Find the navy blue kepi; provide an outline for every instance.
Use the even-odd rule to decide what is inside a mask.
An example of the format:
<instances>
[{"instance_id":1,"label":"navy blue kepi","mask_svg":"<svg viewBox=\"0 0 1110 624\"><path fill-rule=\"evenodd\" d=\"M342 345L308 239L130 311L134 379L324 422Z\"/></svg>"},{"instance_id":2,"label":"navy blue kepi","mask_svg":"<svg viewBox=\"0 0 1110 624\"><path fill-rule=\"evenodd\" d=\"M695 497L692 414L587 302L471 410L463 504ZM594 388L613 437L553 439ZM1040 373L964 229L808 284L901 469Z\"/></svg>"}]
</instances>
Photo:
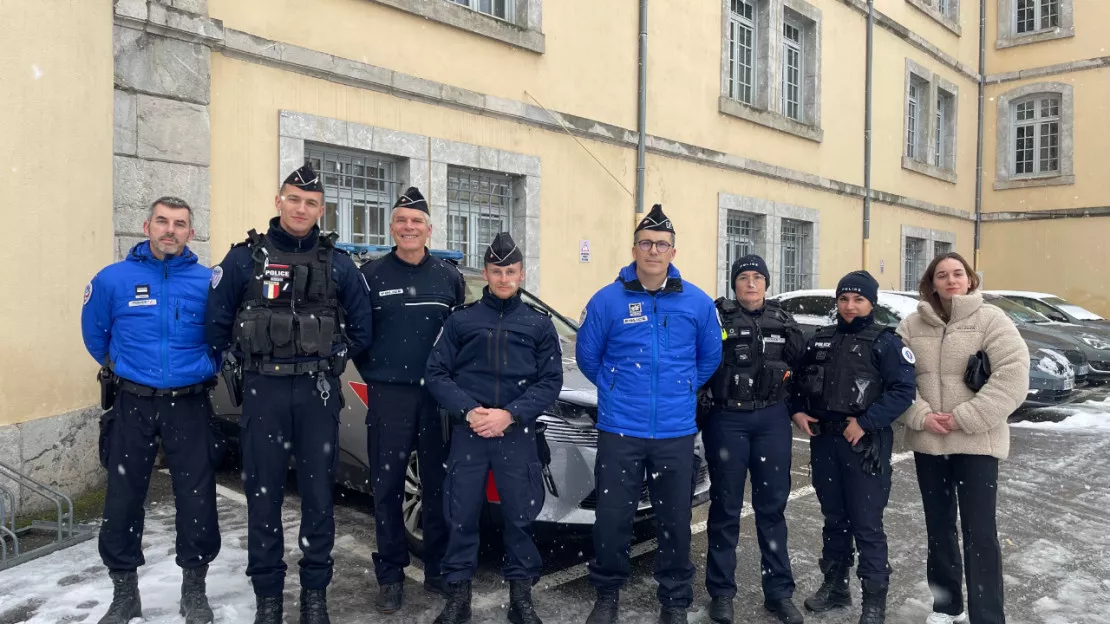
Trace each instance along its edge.
<instances>
[{"instance_id":1,"label":"navy blue kepi","mask_svg":"<svg viewBox=\"0 0 1110 624\"><path fill-rule=\"evenodd\" d=\"M494 264L498 266L507 266L524 260L521 252L508 232L498 233L487 249L484 258L485 264Z\"/></svg>"}]
</instances>

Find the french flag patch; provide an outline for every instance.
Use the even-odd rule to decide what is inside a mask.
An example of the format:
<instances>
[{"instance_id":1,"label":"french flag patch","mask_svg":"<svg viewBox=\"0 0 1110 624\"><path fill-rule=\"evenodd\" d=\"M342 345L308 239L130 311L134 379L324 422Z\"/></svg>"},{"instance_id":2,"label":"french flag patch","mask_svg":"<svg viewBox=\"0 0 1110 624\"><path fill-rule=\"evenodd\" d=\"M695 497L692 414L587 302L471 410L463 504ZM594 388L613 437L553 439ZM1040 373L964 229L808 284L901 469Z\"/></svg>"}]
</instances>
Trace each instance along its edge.
<instances>
[{"instance_id":1,"label":"french flag patch","mask_svg":"<svg viewBox=\"0 0 1110 624\"><path fill-rule=\"evenodd\" d=\"M281 283L279 282L274 282L266 281L263 285L263 296L268 299L277 299L280 293Z\"/></svg>"}]
</instances>

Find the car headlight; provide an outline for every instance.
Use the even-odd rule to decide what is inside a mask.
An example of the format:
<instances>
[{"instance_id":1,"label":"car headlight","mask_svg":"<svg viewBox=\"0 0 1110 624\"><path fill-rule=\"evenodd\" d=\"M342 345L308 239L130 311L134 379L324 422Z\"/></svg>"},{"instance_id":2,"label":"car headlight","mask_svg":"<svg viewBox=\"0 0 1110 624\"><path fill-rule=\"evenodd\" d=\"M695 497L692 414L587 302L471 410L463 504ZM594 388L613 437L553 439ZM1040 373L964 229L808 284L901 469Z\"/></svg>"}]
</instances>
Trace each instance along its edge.
<instances>
[{"instance_id":1,"label":"car headlight","mask_svg":"<svg viewBox=\"0 0 1110 624\"><path fill-rule=\"evenodd\" d=\"M597 408L595 407L577 405L563 400L558 400L543 412L543 416L553 417L564 422L573 427L580 429L593 429L596 427L597 415Z\"/></svg>"},{"instance_id":2,"label":"car headlight","mask_svg":"<svg viewBox=\"0 0 1110 624\"><path fill-rule=\"evenodd\" d=\"M1105 340L1096 336L1089 335L1079 336L1083 342L1092 348L1099 350L1110 350L1110 341Z\"/></svg>"}]
</instances>

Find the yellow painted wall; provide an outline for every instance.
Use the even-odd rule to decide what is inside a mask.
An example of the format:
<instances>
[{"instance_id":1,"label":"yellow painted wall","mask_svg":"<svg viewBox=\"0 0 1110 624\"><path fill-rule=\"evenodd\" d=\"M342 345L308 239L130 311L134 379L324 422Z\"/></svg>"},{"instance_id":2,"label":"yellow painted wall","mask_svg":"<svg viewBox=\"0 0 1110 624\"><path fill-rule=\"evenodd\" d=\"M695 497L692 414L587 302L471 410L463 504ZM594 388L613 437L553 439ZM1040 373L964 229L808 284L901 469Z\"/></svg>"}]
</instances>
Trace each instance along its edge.
<instances>
[{"instance_id":1,"label":"yellow painted wall","mask_svg":"<svg viewBox=\"0 0 1110 624\"><path fill-rule=\"evenodd\" d=\"M95 271L112 260L112 149L113 73L111 0L43 0L36 2L0 2L0 22L4 29L4 43L0 48L1 119L0 150L6 161L0 169L0 184L8 193L5 210L19 231L0 250L0 293L0 360L0 425L22 422L83 407L96 399L95 364L82 347L79 323L83 288Z\"/></svg>"},{"instance_id":2,"label":"yellow painted wall","mask_svg":"<svg viewBox=\"0 0 1110 624\"><path fill-rule=\"evenodd\" d=\"M1108 160L1106 146L1110 139L1110 126L1104 122L1110 112L1110 67L1049 76L1041 79L1010 82L987 86L985 114L983 208L985 212L1078 208L1110 205L1110 177L1107 173ZM996 149L997 97L1017 87L1038 82L1060 82L1074 85L1074 171L1076 182L1072 185L994 191L993 186L996 170L995 159ZM1095 228L1110 236L1110 220L1097 220Z\"/></svg>"},{"instance_id":3,"label":"yellow painted wall","mask_svg":"<svg viewBox=\"0 0 1110 624\"><path fill-rule=\"evenodd\" d=\"M1103 0L1073 0L1075 33L1073 37L1016 46L1000 50L996 48L997 34L997 0L987 0L986 59L988 74L1004 73L1106 56L1110 55L1110 46L1103 26L1110 22L1110 3Z\"/></svg>"},{"instance_id":4,"label":"yellow painted wall","mask_svg":"<svg viewBox=\"0 0 1110 624\"><path fill-rule=\"evenodd\" d=\"M1110 261L1109 220L1105 218L1062 219L984 224L982 253L984 277L987 288L1041 291L1055 294L1104 316L1110 318L1110 293L1105 284Z\"/></svg>"},{"instance_id":5,"label":"yellow painted wall","mask_svg":"<svg viewBox=\"0 0 1110 624\"><path fill-rule=\"evenodd\" d=\"M977 0L962 0L958 19L962 34L957 35L905 0L875 0L874 4L876 10L909 29L975 71L978 66L978 45L979 9ZM988 4L998 0L987 0ZM936 5L936 0L931 0L932 4ZM924 0L925 4L931 1Z\"/></svg>"}]
</instances>

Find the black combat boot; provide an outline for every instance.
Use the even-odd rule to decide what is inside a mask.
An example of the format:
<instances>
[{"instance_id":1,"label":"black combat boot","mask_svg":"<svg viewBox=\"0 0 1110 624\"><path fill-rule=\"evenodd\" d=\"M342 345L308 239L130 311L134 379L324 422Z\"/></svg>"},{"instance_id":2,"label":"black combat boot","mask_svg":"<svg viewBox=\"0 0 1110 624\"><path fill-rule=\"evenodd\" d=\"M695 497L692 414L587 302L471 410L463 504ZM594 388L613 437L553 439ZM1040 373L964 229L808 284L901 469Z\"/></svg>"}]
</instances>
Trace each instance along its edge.
<instances>
[{"instance_id":1,"label":"black combat boot","mask_svg":"<svg viewBox=\"0 0 1110 624\"><path fill-rule=\"evenodd\" d=\"M391 614L396 612L401 609L403 602L403 582L383 584L379 588L379 593L375 605L378 612L384 614Z\"/></svg>"},{"instance_id":2,"label":"black combat boot","mask_svg":"<svg viewBox=\"0 0 1110 624\"><path fill-rule=\"evenodd\" d=\"M532 584L530 580L510 580L510 602L508 618L512 624L542 624L541 620L536 613L533 603L531 593Z\"/></svg>"},{"instance_id":3,"label":"black combat boot","mask_svg":"<svg viewBox=\"0 0 1110 624\"><path fill-rule=\"evenodd\" d=\"M471 618L471 582L468 580L459 582L447 584L448 592L447 602L439 615L434 619L434 624L467 624Z\"/></svg>"},{"instance_id":4,"label":"black combat boot","mask_svg":"<svg viewBox=\"0 0 1110 624\"><path fill-rule=\"evenodd\" d=\"M443 576L426 576L423 584L424 590L430 593L446 598L448 597L448 593L445 581Z\"/></svg>"},{"instance_id":5,"label":"black combat boot","mask_svg":"<svg viewBox=\"0 0 1110 624\"><path fill-rule=\"evenodd\" d=\"M598 590L595 604L585 624L616 624L619 610L619 590Z\"/></svg>"},{"instance_id":6,"label":"black combat boot","mask_svg":"<svg viewBox=\"0 0 1110 624\"><path fill-rule=\"evenodd\" d=\"M715 624L732 624L734 616L733 598L729 596L716 596L711 598L709 609L709 618Z\"/></svg>"},{"instance_id":7,"label":"black combat boot","mask_svg":"<svg viewBox=\"0 0 1110 624\"><path fill-rule=\"evenodd\" d=\"M310 589L302 588L300 595L300 620L301 624L330 624L330 620L327 609L326 589Z\"/></svg>"},{"instance_id":8,"label":"black combat boot","mask_svg":"<svg viewBox=\"0 0 1110 624\"><path fill-rule=\"evenodd\" d=\"M283 610L283 595L275 596L256 596L256 613L254 624L282 624Z\"/></svg>"},{"instance_id":9,"label":"black combat boot","mask_svg":"<svg viewBox=\"0 0 1110 624\"><path fill-rule=\"evenodd\" d=\"M784 624L804 624L804 618L793 602L791 598L782 598L771 600L765 600L763 607L776 616L778 620Z\"/></svg>"},{"instance_id":10,"label":"black combat boot","mask_svg":"<svg viewBox=\"0 0 1110 624\"><path fill-rule=\"evenodd\" d=\"M206 596L206 577L208 570L207 564L197 568L183 569L179 614L185 617L186 624L211 624L214 617Z\"/></svg>"},{"instance_id":11,"label":"black combat boot","mask_svg":"<svg viewBox=\"0 0 1110 624\"><path fill-rule=\"evenodd\" d=\"M687 609L679 607L671 607L661 606L659 616L659 624L687 624Z\"/></svg>"},{"instance_id":12,"label":"black combat boot","mask_svg":"<svg viewBox=\"0 0 1110 624\"><path fill-rule=\"evenodd\" d=\"M858 624L884 624L888 589L888 585L878 581L863 579L861 583L863 592L861 617Z\"/></svg>"},{"instance_id":13,"label":"black combat boot","mask_svg":"<svg viewBox=\"0 0 1110 624\"><path fill-rule=\"evenodd\" d=\"M852 605L848 581L850 566L842 563L837 563L819 560L819 566L824 575L824 581L815 594L804 601L804 605L806 609L816 613L824 612L837 607L844 607Z\"/></svg>"},{"instance_id":14,"label":"black combat boot","mask_svg":"<svg viewBox=\"0 0 1110 624\"><path fill-rule=\"evenodd\" d=\"M130 619L142 617L141 610L141 601L138 589L137 571L108 571L113 584L113 600L108 610L103 617L99 620L99 624L126 624Z\"/></svg>"}]
</instances>

